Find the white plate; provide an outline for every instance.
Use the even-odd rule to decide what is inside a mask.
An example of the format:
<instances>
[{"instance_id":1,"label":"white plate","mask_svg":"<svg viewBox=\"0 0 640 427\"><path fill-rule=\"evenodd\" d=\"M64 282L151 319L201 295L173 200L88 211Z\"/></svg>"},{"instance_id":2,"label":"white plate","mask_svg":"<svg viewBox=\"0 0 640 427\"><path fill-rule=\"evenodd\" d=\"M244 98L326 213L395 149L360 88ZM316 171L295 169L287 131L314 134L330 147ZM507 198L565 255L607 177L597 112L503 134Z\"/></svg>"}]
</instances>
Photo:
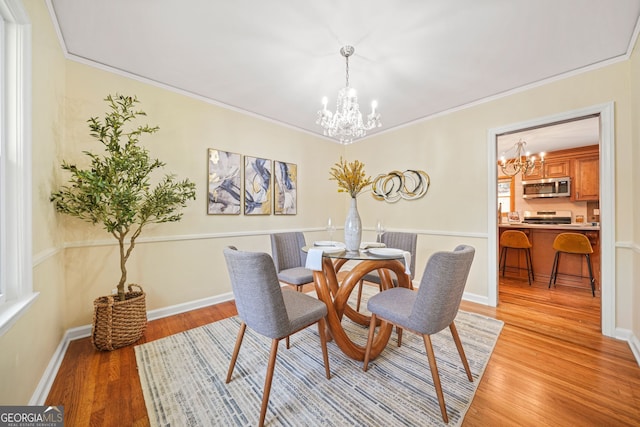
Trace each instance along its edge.
<instances>
[{"instance_id":1,"label":"white plate","mask_svg":"<svg viewBox=\"0 0 640 427\"><path fill-rule=\"evenodd\" d=\"M367 251L372 254L378 256L398 256L403 255L404 251L400 249L392 248L371 248Z\"/></svg>"},{"instance_id":2,"label":"white plate","mask_svg":"<svg viewBox=\"0 0 640 427\"><path fill-rule=\"evenodd\" d=\"M323 246L321 247L329 246L338 247L343 246L342 242L334 241L315 241L314 244L314 246Z\"/></svg>"}]
</instances>

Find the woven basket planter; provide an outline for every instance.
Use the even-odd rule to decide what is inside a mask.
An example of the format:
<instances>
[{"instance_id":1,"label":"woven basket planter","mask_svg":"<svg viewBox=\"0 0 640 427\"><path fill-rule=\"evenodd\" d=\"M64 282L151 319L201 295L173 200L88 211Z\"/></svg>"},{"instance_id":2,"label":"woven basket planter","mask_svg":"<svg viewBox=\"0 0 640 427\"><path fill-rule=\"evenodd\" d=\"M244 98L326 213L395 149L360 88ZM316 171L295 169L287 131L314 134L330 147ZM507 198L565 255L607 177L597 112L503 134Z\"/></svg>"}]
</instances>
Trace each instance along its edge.
<instances>
[{"instance_id":1,"label":"woven basket planter","mask_svg":"<svg viewBox=\"0 0 640 427\"><path fill-rule=\"evenodd\" d=\"M92 332L92 343L97 350L109 351L132 344L143 336L147 323L145 293L139 285L129 285L123 301L119 301L111 295L100 297L94 300L94 314ZM133 286L139 289L134 291Z\"/></svg>"}]
</instances>

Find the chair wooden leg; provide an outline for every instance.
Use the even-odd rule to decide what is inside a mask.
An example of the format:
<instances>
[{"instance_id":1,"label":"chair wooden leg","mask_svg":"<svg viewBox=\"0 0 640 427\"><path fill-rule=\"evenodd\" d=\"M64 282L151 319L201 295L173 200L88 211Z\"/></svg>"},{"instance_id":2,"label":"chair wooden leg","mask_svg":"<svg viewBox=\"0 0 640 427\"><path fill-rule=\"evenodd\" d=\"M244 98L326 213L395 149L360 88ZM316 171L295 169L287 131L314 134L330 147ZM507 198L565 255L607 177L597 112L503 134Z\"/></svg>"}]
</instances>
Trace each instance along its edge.
<instances>
[{"instance_id":1,"label":"chair wooden leg","mask_svg":"<svg viewBox=\"0 0 640 427\"><path fill-rule=\"evenodd\" d=\"M455 343L462 362L470 382L473 382L473 378L462 344L454 322L452 322L449 326L451 333Z\"/></svg>"},{"instance_id":2,"label":"chair wooden leg","mask_svg":"<svg viewBox=\"0 0 640 427\"><path fill-rule=\"evenodd\" d=\"M432 346L431 340L429 335L425 334L423 338L433 380L439 402L439 404L444 422L448 424L448 418L443 394L435 357Z\"/></svg>"},{"instance_id":3,"label":"chair wooden leg","mask_svg":"<svg viewBox=\"0 0 640 427\"><path fill-rule=\"evenodd\" d=\"M327 346L326 333L326 323L324 317L318 321L318 330L320 338L325 368L326 378L329 379L331 378Z\"/></svg>"},{"instance_id":4,"label":"chair wooden leg","mask_svg":"<svg viewBox=\"0 0 640 427\"><path fill-rule=\"evenodd\" d=\"M278 348L279 340L273 338L271 349L267 370L263 392L263 396L260 417L258 426L262 427L264 424L269 398L272 381Z\"/></svg>"},{"instance_id":5,"label":"chair wooden leg","mask_svg":"<svg viewBox=\"0 0 640 427\"><path fill-rule=\"evenodd\" d=\"M397 339L397 346L400 347L401 347L402 342L403 330L402 328L396 325Z\"/></svg>"},{"instance_id":6,"label":"chair wooden leg","mask_svg":"<svg viewBox=\"0 0 640 427\"><path fill-rule=\"evenodd\" d=\"M359 312L361 303L361 300L363 288L363 284L364 280L360 280L359 282L359 286L358 290L356 306L356 311Z\"/></svg>"},{"instance_id":7,"label":"chair wooden leg","mask_svg":"<svg viewBox=\"0 0 640 427\"><path fill-rule=\"evenodd\" d=\"M285 340L286 344L286 348L289 349L290 349L290 340L288 335Z\"/></svg>"},{"instance_id":8,"label":"chair wooden leg","mask_svg":"<svg viewBox=\"0 0 640 427\"><path fill-rule=\"evenodd\" d=\"M374 337L376 325L376 315L372 313L369 329L368 338L366 346L364 362L363 366L363 370L366 372L368 368L369 359Z\"/></svg>"},{"instance_id":9,"label":"chair wooden leg","mask_svg":"<svg viewBox=\"0 0 640 427\"><path fill-rule=\"evenodd\" d=\"M246 329L246 325L243 321L238 332L236 341L234 349L228 370L228 371L225 383L229 383L234 369L239 352L243 339L244 334Z\"/></svg>"}]
</instances>

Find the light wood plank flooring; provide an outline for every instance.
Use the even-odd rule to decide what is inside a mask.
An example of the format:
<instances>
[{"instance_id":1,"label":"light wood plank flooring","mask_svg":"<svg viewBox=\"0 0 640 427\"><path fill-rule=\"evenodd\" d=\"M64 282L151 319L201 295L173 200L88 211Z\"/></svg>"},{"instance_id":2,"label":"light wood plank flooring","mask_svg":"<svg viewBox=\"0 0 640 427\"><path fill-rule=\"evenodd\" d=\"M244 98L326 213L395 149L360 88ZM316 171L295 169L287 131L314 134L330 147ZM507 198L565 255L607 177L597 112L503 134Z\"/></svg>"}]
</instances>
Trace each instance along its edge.
<instances>
[{"instance_id":1,"label":"light wood plank flooring","mask_svg":"<svg viewBox=\"0 0 640 427\"><path fill-rule=\"evenodd\" d=\"M530 288L526 281L501 279L499 307L493 308L463 301L462 309L503 320L505 325L471 406L462 426L640 426L640 369L627 343L602 336L600 332L600 298L594 298L586 291L563 287L549 290L544 283L535 282ZM47 400L46 405L64 405L66 426L147 426L149 422L142 394L132 346L111 352L95 352L87 338L71 342ZM150 322L142 342L150 341L237 314L233 303L225 303Z\"/></svg>"}]
</instances>

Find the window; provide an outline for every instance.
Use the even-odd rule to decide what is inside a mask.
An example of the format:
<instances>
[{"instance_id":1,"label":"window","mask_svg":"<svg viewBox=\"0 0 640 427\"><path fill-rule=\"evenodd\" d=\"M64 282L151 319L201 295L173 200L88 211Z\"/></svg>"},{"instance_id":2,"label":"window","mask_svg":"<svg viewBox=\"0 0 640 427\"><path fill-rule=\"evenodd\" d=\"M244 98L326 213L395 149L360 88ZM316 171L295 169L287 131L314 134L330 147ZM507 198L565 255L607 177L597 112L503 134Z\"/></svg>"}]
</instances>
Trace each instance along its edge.
<instances>
[{"instance_id":1,"label":"window","mask_svg":"<svg viewBox=\"0 0 640 427\"><path fill-rule=\"evenodd\" d=\"M498 177L498 188L497 192L498 196L498 209L503 219L506 219L507 213L515 210L514 183L514 177Z\"/></svg>"},{"instance_id":2,"label":"window","mask_svg":"<svg viewBox=\"0 0 640 427\"><path fill-rule=\"evenodd\" d=\"M0 0L0 17L2 21L0 30L0 212L0 336L5 332L36 298L32 288L31 219L31 121L30 117L31 87L31 41L30 26L27 14L20 0Z\"/></svg>"}]
</instances>

